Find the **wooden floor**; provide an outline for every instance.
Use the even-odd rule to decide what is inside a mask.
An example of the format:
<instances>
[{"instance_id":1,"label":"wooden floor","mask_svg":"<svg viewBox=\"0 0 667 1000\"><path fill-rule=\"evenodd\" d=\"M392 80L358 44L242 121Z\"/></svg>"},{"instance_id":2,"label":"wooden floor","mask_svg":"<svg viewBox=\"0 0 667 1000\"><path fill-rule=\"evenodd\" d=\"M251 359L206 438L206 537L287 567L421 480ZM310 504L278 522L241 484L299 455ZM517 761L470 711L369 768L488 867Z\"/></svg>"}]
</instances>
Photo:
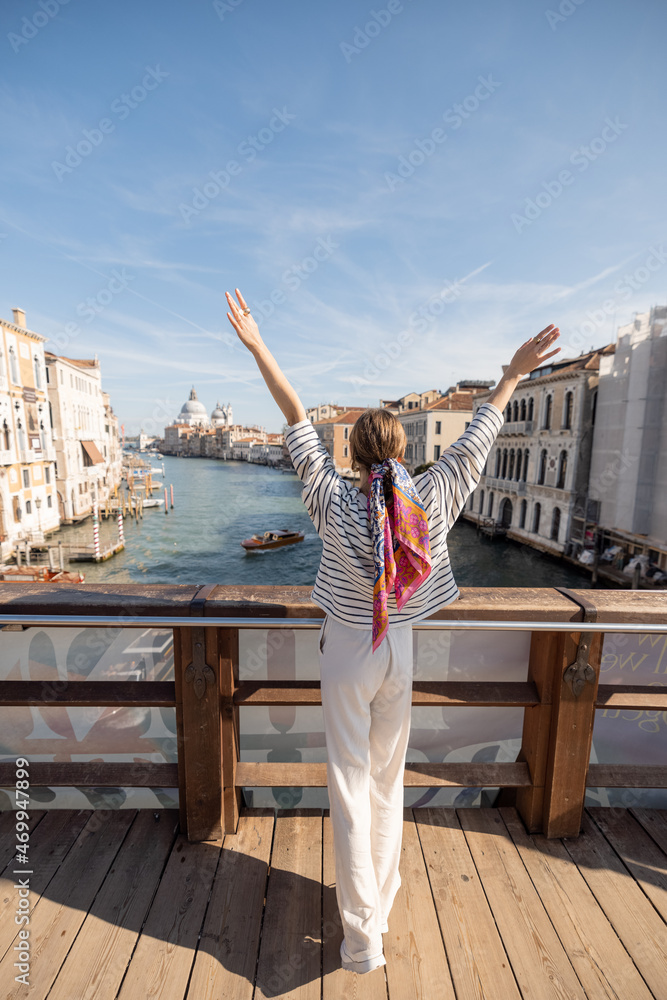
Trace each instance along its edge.
<instances>
[{"instance_id":1,"label":"wooden floor","mask_svg":"<svg viewBox=\"0 0 667 1000\"><path fill-rule=\"evenodd\" d=\"M528 834L514 809L405 809L401 885L383 941L387 966L360 977L338 967L342 933L335 893L331 821L327 811L247 809L236 833L218 842L190 843L178 831L175 810L45 811L30 815L30 988L14 982L17 938L15 873L13 813L0 813L0 996L64 1000L93 998L202 1000L273 997L456 1000L496 1000L594 998L667 999L667 811L588 809L578 839L550 840Z\"/></svg>"}]
</instances>

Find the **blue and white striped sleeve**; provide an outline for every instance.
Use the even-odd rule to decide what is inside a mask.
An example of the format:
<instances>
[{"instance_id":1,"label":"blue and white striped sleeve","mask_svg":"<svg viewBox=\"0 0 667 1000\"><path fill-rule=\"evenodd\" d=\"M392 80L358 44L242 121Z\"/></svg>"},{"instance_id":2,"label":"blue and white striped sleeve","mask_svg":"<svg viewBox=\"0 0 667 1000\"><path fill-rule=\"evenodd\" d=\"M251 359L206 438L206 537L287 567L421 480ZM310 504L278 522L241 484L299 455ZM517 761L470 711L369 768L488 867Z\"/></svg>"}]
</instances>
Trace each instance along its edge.
<instances>
[{"instance_id":1,"label":"blue and white striped sleeve","mask_svg":"<svg viewBox=\"0 0 667 1000\"><path fill-rule=\"evenodd\" d=\"M320 537L324 538L327 516L332 497L344 482L336 470L332 459L309 419L305 419L289 427L285 434L285 439L295 470L303 482L302 499Z\"/></svg>"},{"instance_id":2,"label":"blue and white striped sleeve","mask_svg":"<svg viewBox=\"0 0 667 1000\"><path fill-rule=\"evenodd\" d=\"M457 440L445 449L439 460L422 475L414 479L418 489L423 489L429 478L437 491L441 511L446 521L446 529L450 530L464 508L467 500L479 483L489 453L504 422L504 414L495 405L487 402L482 404L467 428Z\"/></svg>"}]
</instances>

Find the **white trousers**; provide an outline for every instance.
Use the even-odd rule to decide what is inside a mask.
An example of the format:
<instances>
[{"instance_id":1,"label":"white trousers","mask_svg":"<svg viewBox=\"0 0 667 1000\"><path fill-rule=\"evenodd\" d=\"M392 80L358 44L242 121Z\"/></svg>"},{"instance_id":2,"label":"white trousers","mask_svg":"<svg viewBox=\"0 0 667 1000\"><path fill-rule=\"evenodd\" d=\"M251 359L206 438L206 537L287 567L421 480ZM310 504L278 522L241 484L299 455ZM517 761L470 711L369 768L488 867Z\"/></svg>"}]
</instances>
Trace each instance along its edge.
<instances>
[{"instance_id":1,"label":"white trousers","mask_svg":"<svg viewBox=\"0 0 667 1000\"><path fill-rule=\"evenodd\" d=\"M413 669L412 624L390 629L377 651L373 654L371 629L351 628L327 615L320 630L319 659L327 757L327 781L334 846L337 901L345 934L340 948L343 967L362 974L386 963L383 952L382 935L396 894L401 883L399 871L403 829L404 769L410 729Z\"/></svg>"}]
</instances>

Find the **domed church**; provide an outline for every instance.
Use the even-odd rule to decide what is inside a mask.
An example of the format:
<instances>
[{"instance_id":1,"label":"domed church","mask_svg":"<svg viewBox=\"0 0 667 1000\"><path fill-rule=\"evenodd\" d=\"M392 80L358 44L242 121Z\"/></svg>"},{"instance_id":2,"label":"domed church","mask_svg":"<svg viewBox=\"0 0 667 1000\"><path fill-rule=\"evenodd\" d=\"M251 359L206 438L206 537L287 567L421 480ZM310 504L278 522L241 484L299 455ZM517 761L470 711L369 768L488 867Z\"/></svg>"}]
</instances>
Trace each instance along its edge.
<instances>
[{"instance_id":1,"label":"domed church","mask_svg":"<svg viewBox=\"0 0 667 1000\"><path fill-rule=\"evenodd\" d=\"M226 407L217 402L215 408L211 414L211 423L213 427L232 427L233 419L231 403L228 403Z\"/></svg>"},{"instance_id":2,"label":"domed church","mask_svg":"<svg viewBox=\"0 0 667 1000\"><path fill-rule=\"evenodd\" d=\"M183 405L175 423L186 424L193 426L209 427L210 424L205 405L198 400L196 391L193 385L190 393L189 398Z\"/></svg>"}]
</instances>

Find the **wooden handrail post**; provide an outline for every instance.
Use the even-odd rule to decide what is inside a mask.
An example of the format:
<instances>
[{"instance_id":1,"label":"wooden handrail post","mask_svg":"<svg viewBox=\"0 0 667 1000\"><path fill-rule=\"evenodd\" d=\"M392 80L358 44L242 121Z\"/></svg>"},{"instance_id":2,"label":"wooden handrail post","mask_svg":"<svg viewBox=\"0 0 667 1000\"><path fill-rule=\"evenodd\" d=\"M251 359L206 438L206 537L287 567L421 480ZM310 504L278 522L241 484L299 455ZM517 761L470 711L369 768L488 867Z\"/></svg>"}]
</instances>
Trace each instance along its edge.
<instances>
[{"instance_id":1,"label":"wooden handrail post","mask_svg":"<svg viewBox=\"0 0 667 1000\"><path fill-rule=\"evenodd\" d=\"M181 800L180 814L181 828L185 822L188 841L218 840L222 834L222 768L220 690L220 676L218 658L217 628L205 626L203 617L202 624L180 628L180 679L177 683L177 700L181 705L181 724L179 734L179 769Z\"/></svg>"},{"instance_id":2,"label":"wooden handrail post","mask_svg":"<svg viewBox=\"0 0 667 1000\"><path fill-rule=\"evenodd\" d=\"M187 797L185 759L185 742L183 716L183 697L182 688L183 660L184 628L173 627L173 655L174 661L176 736L179 798L179 832L187 835L187 814L186 803Z\"/></svg>"},{"instance_id":3,"label":"wooden handrail post","mask_svg":"<svg viewBox=\"0 0 667 1000\"><path fill-rule=\"evenodd\" d=\"M604 636L603 632L574 632L566 633L562 658L554 677L549 747L543 809L542 831L547 838L577 837L580 832L586 788L586 781L591 749L602 649Z\"/></svg>"},{"instance_id":4,"label":"wooden handrail post","mask_svg":"<svg viewBox=\"0 0 667 1000\"><path fill-rule=\"evenodd\" d=\"M234 696L239 680L239 628L218 628L219 665L221 684L220 692L221 702L222 740L222 773L224 828L224 833L235 833L243 803L242 788L236 786L236 774L240 753L240 745L239 706L234 704Z\"/></svg>"},{"instance_id":5,"label":"wooden handrail post","mask_svg":"<svg viewBox=\"0 0 667 1000\"><path fill-rule=\"evenodd\" d=\"M563 661L565 633L559 632L536 631L531 633L531 640L527 680L534 682L540 701L540 705L525 707L524 714L522 744L518 760L527 762L533 787L516 789L516 806L529 832L542 832L543 815L551 723L553 690L554 680Z\"/></svg>"}]
</instances>

